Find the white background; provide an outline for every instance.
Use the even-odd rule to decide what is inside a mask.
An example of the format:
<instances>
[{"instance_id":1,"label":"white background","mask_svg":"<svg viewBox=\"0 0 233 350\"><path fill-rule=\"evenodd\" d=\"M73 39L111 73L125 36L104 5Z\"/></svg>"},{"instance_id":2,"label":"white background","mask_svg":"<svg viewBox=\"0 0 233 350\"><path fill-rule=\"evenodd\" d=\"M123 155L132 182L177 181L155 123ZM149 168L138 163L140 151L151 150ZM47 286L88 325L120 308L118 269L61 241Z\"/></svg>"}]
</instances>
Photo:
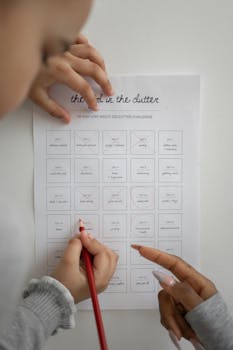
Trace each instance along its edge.
<instances>
[{"instance_id":1,"label":"white background","mask_svg":"<svg viewBox=\"0 0 233 350\"><path fill-rule=\"evenodd\" d=\"M201 116L202 120L201 149L201 260L202 272L215 281L233 313L233 286L232 277L233 255L233 208L232 204L233 190L233 48L233 0L120 0L97 0L90 19L84 30L90 40L104 56L111 74L201 74ZM34 246L33 186L33 156L31 104L28 102L19 110L0 122L0 157L1 161L0 184L0 193L5 192L13 198L22 215L23 222L28 234L28 249L33 252ZM104 315L110 350L126 349L131 350L167 350L175 348L170 344L166 333L160 325L159 314L153 311L106 311ZM77 328L72 331L61 332L50 340L45 349L49 350L62 349L98 350L98 344L92 312L79 312L77 319ZM190 345L183 343L183 349L191 349Z\"/></svg>"}]
</instances>

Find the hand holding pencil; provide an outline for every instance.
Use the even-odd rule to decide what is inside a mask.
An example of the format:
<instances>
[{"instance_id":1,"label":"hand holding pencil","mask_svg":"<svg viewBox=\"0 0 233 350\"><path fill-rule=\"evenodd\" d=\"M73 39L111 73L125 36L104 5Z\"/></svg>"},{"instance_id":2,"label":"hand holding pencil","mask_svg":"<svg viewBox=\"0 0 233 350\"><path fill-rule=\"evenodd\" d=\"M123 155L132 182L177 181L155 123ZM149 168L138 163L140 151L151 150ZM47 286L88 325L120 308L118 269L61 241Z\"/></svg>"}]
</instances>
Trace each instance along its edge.
<instances>
[{"instance_id":1,"label":"hand holding pencil","mask_svg":"<svg viewBox=\"0 0 233 350\"><path fill-rule=\"evenodd\" d=\"M85 266L81 262L81 253L84 246L92 256L92 265L94 278L97 292L99 293L105 290L115 270L118 257L111 249L100 243L100 242L84 231L83 231L70 240L65 250L64 255L57 267L53 273L52 276L60 282L67 288L68 288L74 299L75 303L77 303L86 299L90 298L90 293Z\"/></svg>"}]
</instances>

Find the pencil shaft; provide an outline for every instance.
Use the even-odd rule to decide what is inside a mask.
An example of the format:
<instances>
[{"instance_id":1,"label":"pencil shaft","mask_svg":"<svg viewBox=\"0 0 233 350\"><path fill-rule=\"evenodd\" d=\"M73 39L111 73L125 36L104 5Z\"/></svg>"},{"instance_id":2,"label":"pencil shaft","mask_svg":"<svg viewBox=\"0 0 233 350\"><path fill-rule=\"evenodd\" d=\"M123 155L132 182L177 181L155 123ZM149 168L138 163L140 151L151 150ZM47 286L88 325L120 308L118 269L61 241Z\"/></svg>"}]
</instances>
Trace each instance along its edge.
<instances>
[{"instance_id":1,"label":"pencil shaft","mask_svg":"<svg viewBox=\"0 0 233 350\"><path fill-rule=\"evenodd\" d=\"M96 288L95 282L92 265L91 256L87 249L83 247L82 255L83 257L84 263L86 267L87 278L92 301L93 308L95 317L96 325L99 338L100 346L101 350L108 350L108 348L107 344L101 312L98 298ZM79 223L79 230L80 232L85 231L85 229L83 221L80 218Z\"/></svg>"},{"instance_id":2,"label":"pencil shaft","mask_svg":"<svg viewBox=\"0 0 233 350\"><path fill-rule=\"evenodd\" d=\"M100 307L96 290L94 277L92 267L91 258L89 253L84 247L83 250L83 257L86 268L88 282L92 301L94 312L96 323L99 338L100 346L101 350L108 350L108 348L105 334L103 322Z\"/></svg>"}]
</instances>

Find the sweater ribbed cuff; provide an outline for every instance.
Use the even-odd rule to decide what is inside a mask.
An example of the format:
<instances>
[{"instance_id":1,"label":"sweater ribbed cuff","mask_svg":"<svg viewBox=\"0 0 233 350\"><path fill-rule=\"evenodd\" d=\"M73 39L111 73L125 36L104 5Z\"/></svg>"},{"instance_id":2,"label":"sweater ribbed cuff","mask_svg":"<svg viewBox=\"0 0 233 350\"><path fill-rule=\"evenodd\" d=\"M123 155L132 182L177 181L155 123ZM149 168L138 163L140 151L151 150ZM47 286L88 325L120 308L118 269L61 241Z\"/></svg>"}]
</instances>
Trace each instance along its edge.
<instances>
[{"instance_id":1,"label":"sweater ribbed cuff","mask_svg":"<svg viewBox=\"0 0 233 350\"><path fill-rule=\"evenodd\" d=\"M27 288L23 294L24 301L20 305L29 309L39 318L43 325L45 330L45 336L48 337L52 334L54 334L58 328L70 329L75 327L75 320L74 316L76 309L73 298L68 289L59 282L53 278L48 276L44 276L41 280L35 279L31 280Z\"/></svg>"},{"instance_id":2,"label":"sweater ribbed cuff","mask_svg":"<svg viewBox=\"0 0 233 350\"><path fill-rule=\"evenodd\" d=\"M185 317L187 321L191 326L197 335L199 339L206 349L211 350L233 350L233 340L232 336L233 326L233 321L232 317L227 308L227 306L220 294L216 293L215 295L201 303L192 310L187 313Z\"/></svg>"}]
</instances>

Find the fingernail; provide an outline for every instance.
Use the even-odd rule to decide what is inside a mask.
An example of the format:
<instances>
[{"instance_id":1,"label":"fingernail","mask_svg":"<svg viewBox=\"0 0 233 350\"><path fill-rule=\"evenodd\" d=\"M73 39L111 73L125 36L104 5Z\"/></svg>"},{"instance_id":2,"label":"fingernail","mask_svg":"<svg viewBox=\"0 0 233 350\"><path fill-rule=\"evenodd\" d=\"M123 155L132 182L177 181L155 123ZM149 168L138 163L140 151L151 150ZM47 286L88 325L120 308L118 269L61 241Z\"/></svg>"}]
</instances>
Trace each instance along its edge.
<instances>
[{"instance_id":1,"label":"fingernail","mask_svg":"<svg viewBox=\"0 0 233 350\"><path fill-rule=\"evenodd\" d=\"M115 93L116 92L112 89L114 88L110 88L109 93L110 96L113 96Z\"/></svg>"},{"instance_id":2,"label":"fingernail","mask_svg":"<svg viewBox=\"0 0 233 350\"><path fill-rule=\"evenodd\" d=\"M164 273L160 271L152 271L152 273L154 276L159 282L160 283L162 283L170 287L174 286L176 282L174 278L171 276L167 275Z\"/></svg>"},{"instance_id":3,"label":"fingernail","mask_svg":"<svg viewBox=\"0 0 233 350\"><path fill-rule=\"evenodd\" d=\"M88 105L88 109L92 111L99 111L99 109L98 105Z\"/></svg>"},{"instance_id":4,"label":"fingernail","mask_svg":"<svg viewBox=\"0 0 233 350\"><path fill-rule=\"evenodd\" d=\"M178 350L182 350L180 344L179 345L179 341L178 339L173 331L169 330L168 332L171 340L172 342Z\"/></svg>"},{"instance_id":5,"label":"fingernail","mask_svg":"<svg viewBox=\"0 0 233 350\"><path fill-rule=\"evenodd\" d=\"M70 116L66 116L62 117L63 121L68 124L70 123Z\"/></svg>"},{"instance_id":6,"label":"fingernail","mask_svg":"<svg viewBox=\"0 0 233 350\"><path fill-rule=\"evenodd\" d=\"M139 251L141 247L140 245L135 244L131 244L131 247L134 249Z\"/></svg>"},{"instance_id":7,"label":"fingernail","mask_svg":"<svg viewBox=\"0 0 233 350\"><path fill-rule=\"evenodd\" d=\"M191 339L190 340L190 341L195 349L196 350L205 350L205 349L202 345L197 339L193 338Z\"/></svg>"},{"instance_id":8,"label":"fingernail","mask_svg":"<svg viewBox=\"0 0 233 350\"><path fill-rule=\"evenodd\" d=\"M95 111L99 111L99 107L100 106L96 105L91 108Z\"/></svg>"}]
</instances>

